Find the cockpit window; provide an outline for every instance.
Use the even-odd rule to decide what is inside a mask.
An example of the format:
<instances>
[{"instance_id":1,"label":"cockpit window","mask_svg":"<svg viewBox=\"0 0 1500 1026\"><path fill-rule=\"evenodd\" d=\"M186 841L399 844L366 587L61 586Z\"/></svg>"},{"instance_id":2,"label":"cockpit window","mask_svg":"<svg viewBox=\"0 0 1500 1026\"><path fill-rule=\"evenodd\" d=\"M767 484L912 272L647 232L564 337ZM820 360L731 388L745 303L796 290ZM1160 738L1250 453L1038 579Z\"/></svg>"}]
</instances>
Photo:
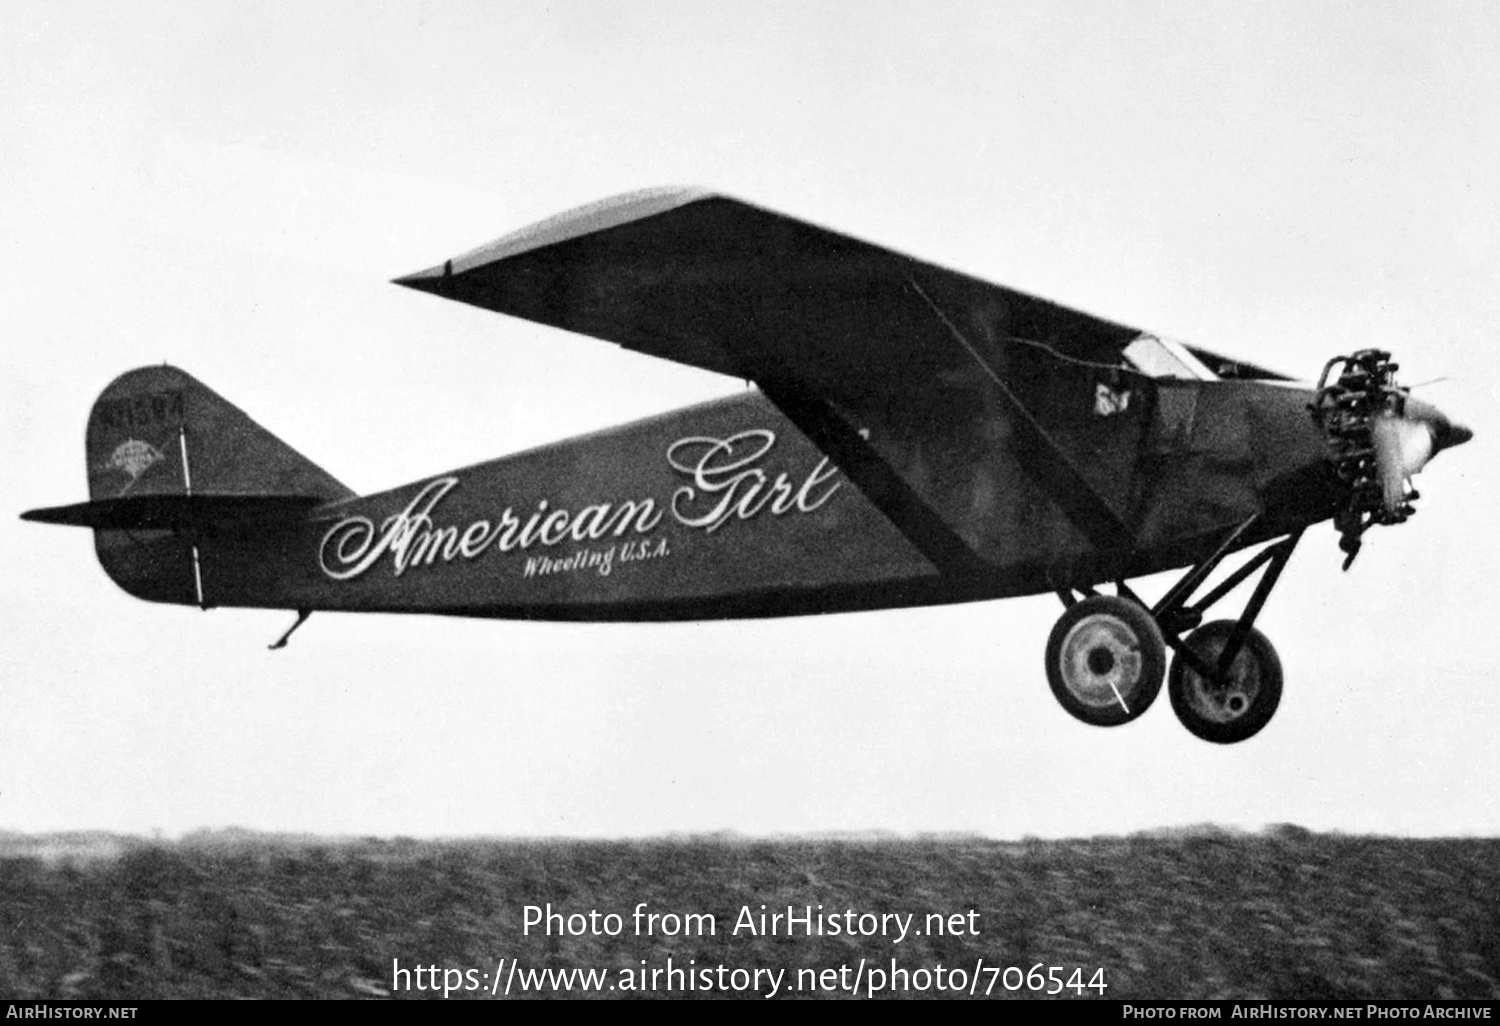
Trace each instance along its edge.
<instances>
[{"instance_id":1,"label":"cockpit window","mask_svg":"<svg viewBox=\"0 0 1500 1026\"><path fill-rule=\"evenodd\" d=\"M1124 357L1137 370L1152 378L1214 381L1220 379L1181 343L1142 333L1123 350Z\"/></svg>"}]
</instances>

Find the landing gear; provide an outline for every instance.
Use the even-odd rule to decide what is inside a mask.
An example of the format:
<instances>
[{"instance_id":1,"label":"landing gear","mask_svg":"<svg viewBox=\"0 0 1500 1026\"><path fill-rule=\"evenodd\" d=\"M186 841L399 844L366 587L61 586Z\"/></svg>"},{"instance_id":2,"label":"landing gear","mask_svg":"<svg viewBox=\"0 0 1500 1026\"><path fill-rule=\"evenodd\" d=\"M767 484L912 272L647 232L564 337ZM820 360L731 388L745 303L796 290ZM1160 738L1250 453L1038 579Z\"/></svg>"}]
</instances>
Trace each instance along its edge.
<instances>
[{"instance_id":1,"label":"landing gear","mask_svg":"<svg viewBox=\"0 0 1500 1026\"><path fill-rule=\"evenodd\" d=\"M1145 712L1159 693L1165 671L1165 643L1160 630L1146 608L1121 597L1094 595L1071 606L1056 623L1049 638L1046 659L1047 678L1055 697L1069 713L1086 723L1099 726L1115 726L1129 722Z\"/></svg>"},{"instance_id":2,"label":"landing gear","mask_svg":"<svg viewBox=\"0 0 1500 1026\"><path fill-rule=\"evenodd\" d=\"M1264 635L1252 628L1245 633L1243 645L1219 678L1203 675L1181 657L1173 658L1168 687L1172 706L1180 722L1198 738L1225 745L1249 739L1267 725L1279 704L1283 682L1282 667L1274 648ZM1204 625L1187 637L1185 644L1204 661L1216 666L1237 627L1235 621L1217 620Z\"/></svg>"},{"instance_id":3,"label":"landing gear","mask_svg":"<svg viewBox=\"0 0 1500 1026\"><path fill-rule=\"evenodd\" d=\"M1224 744L1247 740L1266 726L1280 702L1283 672L1273 645L1252 626L1302 535L1300 529L1267 546L1195 603L1192 596L1229 553L1239 547L1256 518L1251 518L1230 531L1215 552L1184 575L1155 606L1149 608L1120 580L1116 597L1087 593L1080 601L1069 588L1058 592L1068 608L1054 626L1046 649L1046 670L1053 694L1068 713L1091 725L1114 726L1130 722L1147 710L1161 688L1166 646L1174 650L1168 683L1173 710L1186 728L1201 739ZM1202 623L1204 612L1261 568L1265 568L1239 619Z\"/></svg>"}]
</instances>

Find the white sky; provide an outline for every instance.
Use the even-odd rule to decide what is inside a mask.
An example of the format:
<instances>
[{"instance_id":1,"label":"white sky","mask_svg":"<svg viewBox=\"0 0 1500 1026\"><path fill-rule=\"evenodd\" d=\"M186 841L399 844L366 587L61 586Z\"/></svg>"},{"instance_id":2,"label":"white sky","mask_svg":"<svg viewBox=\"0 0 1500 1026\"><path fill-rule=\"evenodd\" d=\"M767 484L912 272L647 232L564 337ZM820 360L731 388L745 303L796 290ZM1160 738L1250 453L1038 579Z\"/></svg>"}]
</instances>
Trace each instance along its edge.
<instances>
[{"instance_id":1,"label":"white sky","mask_svg":"<svg viewBox=\"0 0 1500 1026\"><path fill-rule=\"evenodd\" d=\"M637 835L679 831L967 830L1002 837L1090 834L1209 822L1429 835L1500 831L1500 691L1493 665L1495 439L1500 439L1500 135L1500 7L1476 3L945 3L7 4L0 8L0 304L5 332L0 444L10 509L0 519L4 642L0 699L0 829L186 830L219 826L377 834ZM1331 528L1310 531L1261 621L1288 670L1281 712L1260 738L1229 749L1198 742L1177 725L1165 696L1138 724L1110 732L1075 723L1052 701L1040 661L1055 598L769 622L591 626L318 614L281 653L265 651L292 614L154 606L127 597L101 574L87 533L19 522L20 510L84 499L83 421L96 394L120 371L165 359L185 368L357 490L371 490L738 389L737 383L388 285L388 281L560 210L632 188L701 184L1059 301L1310 377L1330 355L1373 344L1396 351L1407 382L1449 376L1421 393L1477 432L1417 480L1425 499L1410 525L1373 532L1353 572L1341 574Z\"/></svg>"}]
</instances>

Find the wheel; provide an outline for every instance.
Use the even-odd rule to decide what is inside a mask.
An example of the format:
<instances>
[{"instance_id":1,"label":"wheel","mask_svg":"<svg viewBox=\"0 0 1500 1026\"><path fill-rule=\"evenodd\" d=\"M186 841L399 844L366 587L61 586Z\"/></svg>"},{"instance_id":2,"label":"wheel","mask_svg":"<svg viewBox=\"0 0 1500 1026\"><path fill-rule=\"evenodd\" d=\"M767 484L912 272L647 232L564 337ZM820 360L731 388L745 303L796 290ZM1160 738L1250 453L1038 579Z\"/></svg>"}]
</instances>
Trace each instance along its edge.
<instances>
[{"instance_id":1,"label":"wheel","mask_svg":"<svg viewBox=\"0 0 1500 1026\"><path fill-rule=\"evenodd\" d=\"M1266 636L1251 628L1228 671L1229 682L1221 685L1205 678L1178 654L1172 661L1169 683L1169 696L1176 716L1191 733L1205 740L1226 745L1251 738L1267 725L1278 707L1282 692L1283 672L1278 655ZM1197 655L1212 663L1217 661L1236 625L1234 621L1222 620L1204 624L1184 640Z\"/></svg>"},{"instance_id":2,"label":"wheel","mask_svg":"<svg viewBox=\"0 0 1500 1026\"><path fill-rule=\"evenodd\" d=\"M1146 711L1159 693L1165 670L1165 644L1160 630L1149 612L1132 601L1112 596L1090 596L1067 609L1052 629L1046 650L1046 670L1051 691L1066 711L1083 722L1098 726L1117 726L1132 721Z\"/></svg>"}]
</instances>

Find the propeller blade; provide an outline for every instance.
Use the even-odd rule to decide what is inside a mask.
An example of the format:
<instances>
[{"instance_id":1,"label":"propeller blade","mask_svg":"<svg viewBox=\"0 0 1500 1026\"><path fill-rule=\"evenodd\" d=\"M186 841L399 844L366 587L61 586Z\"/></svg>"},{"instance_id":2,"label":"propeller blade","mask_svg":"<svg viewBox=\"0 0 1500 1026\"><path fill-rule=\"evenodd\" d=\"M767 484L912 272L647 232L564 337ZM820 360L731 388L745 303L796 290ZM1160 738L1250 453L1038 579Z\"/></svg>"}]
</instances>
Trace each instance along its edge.
<instances>
[{"instance_id":1,"label":"propeller blade","mask_svg":"<svg viewBox=\"0 0 1500 1026\"><path fill-rule=\"evenodd\" d=\"M1427 422L1410 418L1389 415L1378 417L1372 427L1372 437L1383 483L1390 478L1402 481L1417 473L1430 461L1436 450L1434 432Z\"/></svg>"}]
</instances>

